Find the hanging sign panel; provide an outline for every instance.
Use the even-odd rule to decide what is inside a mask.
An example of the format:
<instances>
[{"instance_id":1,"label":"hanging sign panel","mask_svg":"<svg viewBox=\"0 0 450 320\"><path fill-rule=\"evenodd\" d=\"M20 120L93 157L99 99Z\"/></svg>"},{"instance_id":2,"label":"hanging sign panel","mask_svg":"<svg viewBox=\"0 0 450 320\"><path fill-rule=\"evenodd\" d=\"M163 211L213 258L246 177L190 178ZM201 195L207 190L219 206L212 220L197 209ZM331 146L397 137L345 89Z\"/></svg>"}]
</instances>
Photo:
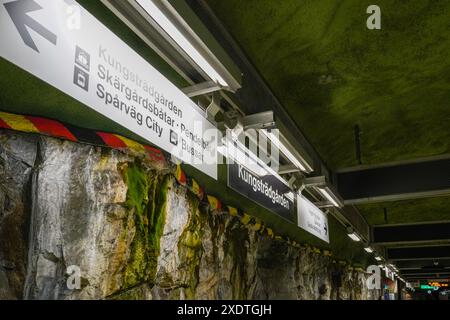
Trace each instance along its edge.
<instances>
[{"instance_id":1,"label":"hanging sign panel","mask_svg":"<svg viewBox=\"0 0 450 320\"><path fill-rule=\"evenodd\" d=\"M264 207L271 211L292 222L295 222L294 215L294 202L286 196L291 192L290 188L287 186L275 176L270 174L262 176L257 175L254 171L250 170L247 167L235 162L228 165L228 186L234 190Z\"/></svg>"},{"instance_id":2,"label":"hanging sign panel","mask_svg":"<svg viewBox=\"0 0 450 320\"><path fill-rule=\"evenodd\" d=\"M328 243L329 243L329 233L328 220L327 215L305 197L299 194L297 196L297 202L298 226L319 238Z\"/></svg>"},{"instance_id":3,"label":"hanging sign panel","mask_svg":"<svg viewBox=\"0 0 450 320\"><path fill-rule=\"evenodd\" d=\"M386 277L392 280L395 280L395 276L392 270L387 267L385 269L385 273Z\"/></svg>"},{"instance_id":4,"label":"hanging sign panel","mask_svg":"<svg viewBox=\"0 0 450 320\"><path fill-rule=\"evenodd\" d=\"M20 0L6 1L0 0L0 56L88 106L103 115L210 176L217 180L216 128L203 115L193 101L189 98L158 71L103 25L92 15L73 0Z\"/></svg>"}]
</instances>

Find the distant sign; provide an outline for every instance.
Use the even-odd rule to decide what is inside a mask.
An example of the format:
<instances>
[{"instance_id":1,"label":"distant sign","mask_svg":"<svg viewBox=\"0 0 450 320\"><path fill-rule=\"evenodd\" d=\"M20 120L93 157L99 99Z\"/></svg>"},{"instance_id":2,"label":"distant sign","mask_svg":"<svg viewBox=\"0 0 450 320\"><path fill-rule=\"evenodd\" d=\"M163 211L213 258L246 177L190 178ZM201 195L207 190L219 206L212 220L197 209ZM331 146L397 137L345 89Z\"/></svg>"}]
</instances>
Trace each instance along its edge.
<instances>
[{"instance_id":1,"label":"distant sign","mask_svg":"<svg viewBox=\"0 0 450 320\"><path fill-rule=\"evenodd\" d=\"M298 226L319 238L328 243L329 243L329 233L328 220L327 215L305 197L299 194L297 196L297 206Z\"/></svg>"},{"instance_id":2,"label":"distant sign","mask_svg":"<svg viewBox=\"0 0 450 320\"><path fill-rule=\"evenodd\" d=\"M425 290L439 290L439 287L438 286L422 285L421 284L420 289Z\"/></svg>"},{"instance_id":3,"label":"distant sign","mask_svg":"<svg viewBox=\"0 0 450 320\"><path fill-rule=\"evenodd\" d=\"M238 163L231 164L228 164L228 186L243 195L271 211L292 222L294 222L294 202L285 195L291 192L290 188L287 186L274 175L259 176L244 166Z\"/></svg>"},{"instance_id":4,"label":"distant sign","mask_svg":"<svg viewBox=\"0 0 450 320\"><path fill-rule=\"evenodd\" d=\"M7 2L2 1L0 5L0 56L48 83L145 139L197 168L217 180L216 132L213 125L207 121L194 103L174 85L88 12L73 0L16 0ZM79 21L71 21L71 15L78 15ZM66 106L59 106L62 113Z\"/></svg>"},{"instance_id":5,"label":"distant sign","mask_svg":"<svg viewBox=\"0 0 450 320\"><path fill-rule=\"evenodd\" d=\"M443 288L447 288L449 287L449 283L448 282L438 281L429 281L428 284L429 286L434 287Z\"/></svg>"}]
</instances>

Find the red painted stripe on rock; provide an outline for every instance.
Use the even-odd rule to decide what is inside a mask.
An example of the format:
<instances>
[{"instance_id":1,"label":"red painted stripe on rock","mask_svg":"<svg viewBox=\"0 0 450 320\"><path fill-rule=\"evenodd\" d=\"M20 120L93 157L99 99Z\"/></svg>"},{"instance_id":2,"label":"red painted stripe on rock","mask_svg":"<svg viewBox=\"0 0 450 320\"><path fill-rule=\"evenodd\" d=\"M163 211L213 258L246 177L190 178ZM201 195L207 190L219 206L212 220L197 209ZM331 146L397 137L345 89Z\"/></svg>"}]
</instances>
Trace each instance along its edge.
<instances>
[{"instance_id":1,"label":"red painted stripe on rock","mask_svg":"<svg viewBox=\"0 0 450 320\"><path fill-rule=\"evenodd\" d=\"M113 134L102 132L96 132L98 136L100 136L105 143L107 145L114 148L127 148L127 146L123 141Z\"/></svg>"},{"instance_id":2,"label":"red painted stripe on rock","mask_svg":"<svg viewBox=\"0 0 450 320\"><path fill-rule=\"evenodd\" d=\"M0 118L0 128L11 129L12 129L7 123Z\"/></svg>"},{"instance_id":3,"label":"red painted stripe on rock","mask_svg":"<svg viewBox=\"0 0 450 320\"><path fill-rule=\"evenodd\" d=\"M151 158L155 160L161 161L165 161L165 158L163 152L159 149L154 148L149 146L144 145L144 147Z\"/></svg>"},{"instance_id":4,"label":"red painted stripe on rock","mask_svg":"<svg viewBox=\"0 0 450 320\"><path fill-rule=\"evenodd\" d=\"M48 134L52 136L64 138L71 141L78 141L76 137L62 124L60 122L48 119L38 117L26 116L25 118L31 122L32 122L35 127L39 130L39 132Z\"/></svg>"}]
</instances>

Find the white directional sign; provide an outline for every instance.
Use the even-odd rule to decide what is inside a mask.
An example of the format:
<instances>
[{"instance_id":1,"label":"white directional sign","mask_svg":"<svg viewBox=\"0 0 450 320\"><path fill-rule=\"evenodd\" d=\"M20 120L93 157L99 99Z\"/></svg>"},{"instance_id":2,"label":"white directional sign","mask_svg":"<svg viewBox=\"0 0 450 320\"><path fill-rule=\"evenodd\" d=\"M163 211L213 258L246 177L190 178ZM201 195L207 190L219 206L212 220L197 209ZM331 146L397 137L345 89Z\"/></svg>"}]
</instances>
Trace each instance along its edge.
<instances>
[{"instance_id":1,"label":"white directional sign","mask_svg":"<svg viewBox=\"0 0 450 320\"><path fill-rule=\"evenodd\" d=\"M89 13L73 0L18 0L8 1L0 0L0 53L2 57L34 75L154 144L197 168L217 180L216 128L207 121L197 106L173 84ZM62 113L66 106L60 106Z\"/></svg>"},{"instance_id":2,"label":"white directional sign","mask_svg":"<svg viewBox=\"0 0 450 320\"><path fill-rule=\"evenodd\" d=\"M329 233L328 220L327 215L323 212L316 206L302 195L298 194L297 197L297 204L298 226L321 239L329 243Z\"/></svg>"}]
</instances>

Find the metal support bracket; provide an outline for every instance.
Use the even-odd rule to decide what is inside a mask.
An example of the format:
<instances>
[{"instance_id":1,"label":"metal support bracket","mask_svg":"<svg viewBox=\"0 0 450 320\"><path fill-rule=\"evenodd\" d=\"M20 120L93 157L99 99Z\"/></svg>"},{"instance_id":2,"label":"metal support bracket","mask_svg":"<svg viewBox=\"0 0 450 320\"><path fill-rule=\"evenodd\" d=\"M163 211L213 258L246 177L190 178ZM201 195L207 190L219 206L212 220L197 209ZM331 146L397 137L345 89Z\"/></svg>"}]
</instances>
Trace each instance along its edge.
<instances>
[{"instance_id":1,"label":"metal support bracket","mask_svg":"<svg viewBox=\"0 0 450 320\"><path fill-rule=\"evenodd\" d=\"M290 164L291 165L283 165L279 167L278 174L282 175L284 174L300 172L300 169L295 166Z\"/></svg>"},{"instance_id":2,"label":"metal support bracket","mask_svg":"<svg viewBox=\"0 0 450 320\"><path fill-rule=\"evenodd\" d=\"M242 123L245 129L271 129L275 128L275 123L273 111L265 111L267 112L262 112L245 116L242 119Z\"/></svg>"},{"instance_id":3,"label":"metal support bracket","mask_svg":"<svg viewBox=\"0 0 450 320\"><path fill-rule=\"evenodd\" d=\"M182 89L182 92L191 98L194 97L207 94L218 91L223 90L229 90L229 88L228 87L224 87L218 84L213 81L207 81L200 83L189 86Z\"/></svg>"},{"instance_id":4,"label":"metal support bracket","mask_svg":"<svg viewBox=\"0 0 450 320\"><path fill-rule=\"evenodd\" d=\"M320 202L316 202L313 204L319 208L323 209L324 208L334 208L334 206L331 202L327 201L318 201Z\"/></svg>"},{"instance_id":5,"label":"metal support bracket","mask_svg":"<svg viewBox=\"0 0 450 320\"><path fill-rule=\"evenodd\" d=\"M212 96L211 102L206 109L206 116L209 121L214 122L216 117L219 112L223 111L221 107L220 106L220 101L221 97L219 93L218 92L214 92Z\"/></svg>"}]
</instances>

